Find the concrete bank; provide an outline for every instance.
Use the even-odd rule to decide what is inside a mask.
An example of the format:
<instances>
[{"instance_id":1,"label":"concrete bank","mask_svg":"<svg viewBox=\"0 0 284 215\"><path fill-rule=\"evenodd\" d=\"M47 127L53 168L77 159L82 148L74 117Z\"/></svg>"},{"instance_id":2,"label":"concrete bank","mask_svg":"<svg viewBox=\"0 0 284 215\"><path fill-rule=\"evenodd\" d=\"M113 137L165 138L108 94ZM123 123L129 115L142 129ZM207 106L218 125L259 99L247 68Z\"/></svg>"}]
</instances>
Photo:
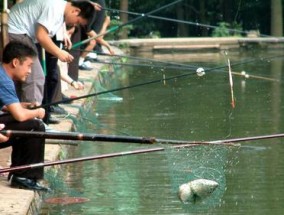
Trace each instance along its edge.
<instances>
[{"instance_id":1,"label":"concrete bank","mask_svg":"<svg viewBox=\"0 0 284 215\"><path fill-rule=\"evenodd\" d=\"M41 198L40 193L33 191L28 190L11 188L8 183L6 175L0 175L0 215L31 215L38 214L40 209L42 199ZM79 71L79 79L83 81L85 85L85 89L80 91L73 89L69 88L69 89L63 93L68 96L74 96L72 95L80 96L89 94L93 89L95 81L98 77L99 72L104 65L98 63L94 63L91 65L95 68L91 71ZM60 141L52 140L46 140L45 161L53 161L58 160L61 150L67 146L60 145ZM86 99L74 100L71 105L59 105L62 107L72 115L76 117L80 114L79 112L80 108L84 106ZM56 130L61 131L75 131L74 125L71 119L66 118L62 118L60 124L54 125L50 125L50 127ZM1 149L0 166L5 167L9 167L10 163L10 159L11 147L7 148ZM120 54L120 51L116 49L116 53ZM106 57L98 57L101 59L108 58Z\"/></svg>"},{"instance_id":2,"label":"concrete bank","mask_svg":"<svg viewBox=\"0 0 284 215\"><path fill-rule=\"evenodd\" d=\"M241 48L269 48L273 49L278 48L284 48L284 38L265 37L200 37L196 38L190 37L186 38L160 38L138 39L128 39L116 41L113 42L114 45L128 48L131 54L143 54L147 53L150 55L157 52L166 52L170 53L187 52L218 52L224 50L237 50Z\"/></svg>"}]
</instances>

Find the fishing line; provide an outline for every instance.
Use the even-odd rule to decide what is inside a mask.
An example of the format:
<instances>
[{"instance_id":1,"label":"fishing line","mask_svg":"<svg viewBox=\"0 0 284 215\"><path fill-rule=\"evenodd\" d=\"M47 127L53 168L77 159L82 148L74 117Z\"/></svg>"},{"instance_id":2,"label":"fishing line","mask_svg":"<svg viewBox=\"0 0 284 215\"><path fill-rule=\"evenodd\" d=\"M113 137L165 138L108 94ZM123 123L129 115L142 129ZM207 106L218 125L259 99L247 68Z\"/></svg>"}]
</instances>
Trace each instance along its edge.
<instances>
[{"instance_id":1,"label":"fishing line","mask_svg":"<svg viewBox=\"0 0 284 215\"><path fill-rule=\"evenodd\" d=\"M160 63L164 65L173 65L183 67L192 67L189 65L184 63L180 63L168 61L163 61L155 59L145 58L133 56L127 55L117 55L119 54L110 55L106 53L93 51L88 51L81 49L75 49L82 52L95 53L98 55L111 57L115 57L128 59L132 59L140 61L145 61L147 63Z\"/></svg>"},{"instance_id":2,"label":"fishing line","mask_svg":"<svg viewBox=\"0 0 284 215\"><path fill-rule=\"evenodd\" d=\"M140 14L139 17L137 17L127 22L117 26L115 26L107 30L106 32L102 33L99 34L93 37L91 37L87 39L74 44L72 47L72 49L80 46L84 44L89 42L90 41L98 38L112 32L117 30L127 25L129 25L137 21L157 12L174 5L184 0L178 0L163 6L157 9L153 10L152 11L145 14L143 13Z\"/></svg>"},{"instance_id":3,"label":"fishing line","mask_svg":"<svg viewBox=\"0 0 284 215\"><path fill-rule=\"evenodd\" d=\"M158 68L165 69L178 69L185 70L192 69L196 69L196 66L189 66L191 65L185 66L187 67L181 65L177 66L171 65L163 65L147 64L141 64L129 63L113 62L103 61L97 60L96 63L103 64L113 65L128 66L146 67Z\"/></svg>"},{"instance_id":4,"label":"fishing line","mask_svg":"<svg viewBox=\"0 0 284 215\"><path fill-rule=\"evenodd\" d=\"M65 99L61 101L54 102L47 104L46 104L32 108L33 109L39 108L42 107L47 107L51 105L55 105L59 104L73 101L81 99L86 98L92 97L108 93L113 92L121 91L122 90L134 88L143 86L156 83L164 83L164 81L167 81L181 78L196 74L196 71L192 71L194 72L190 72L174 76L168 77L162 77L164 78L149 81L135 84L117 88L99 92L89 94L81 96L74 98ZM278 56L274 56L265 58L255 58L244 61L238 62L231 64L231 66L237 66L246 64L261 60L261 61L274 59L277 58L284 57L284 55L276 55ZM222 66L220 66L212 68L205 69L205 73L206 72L212 71L211 72L226 68L227 66L228 65Z\"/></svg>"},{"instance_id":5,"label":"fishing line","mask_svg":"<svg viewBox=\"0 0 284 215\"><path fill-rule=\"evenodd\" d=\"M144 15L150 18L167 21L179 23L184 24L193 25L195 26L214 29L219 28L219 26L217 26L195 22L188 21L176 19L164 17L152 15ZM140 13L127 11L114 9L107 8L103 8L103 10L105 10L117 12L126 13L132 15L141 16L142 14ZM249 32L250 31L246 31L235 29L225 28L230 32L240 33L243 34L248 34ZM263 34L258 34L263 37L277 38L278 37L273 37L269 35Z\"/></svg>"},{"instance_id":6,"label":"fishing line","mask_svg":"<svg viewBox=\"0 0 284 215\"><path fill-rule=\"evenodd\" d=\"M117 64L123 66L128 66L147 67L156 67L164 69L179 69L183 70L194 69L198 68L195 66L183 63L169 62L161 61L153 59L144 58L125 55L111 55L104 53L98 53L94 51L87 51L78 49L78 50L87 52L91 52L96 53L99 55L107 56L112 57L110 56L116 57L134 59L136 59L140 61L144 61L147 63L150 61L151 64L144 64L126 63L125 62L119 63L113 63L113 65ZM279 80L267 77L249 74L244 71L240 72L232 72L233 75L239 76L243 77L247 79L252 78L265 80L279 82ZM112 64L112 63L105 61L101 61L97 60L96 62L98 63L105 64ZM162 65L156 64L152 64L153 63L157 63L155 62L163 64ZM224 72L223 70L221 71L220 69L220 72ZM172 66L167 66L167 65L171 65ZM209 69L211 68L207 68L205 69ZM121 60L124 61L126 60Z\"/></svg>"}]
</instances>

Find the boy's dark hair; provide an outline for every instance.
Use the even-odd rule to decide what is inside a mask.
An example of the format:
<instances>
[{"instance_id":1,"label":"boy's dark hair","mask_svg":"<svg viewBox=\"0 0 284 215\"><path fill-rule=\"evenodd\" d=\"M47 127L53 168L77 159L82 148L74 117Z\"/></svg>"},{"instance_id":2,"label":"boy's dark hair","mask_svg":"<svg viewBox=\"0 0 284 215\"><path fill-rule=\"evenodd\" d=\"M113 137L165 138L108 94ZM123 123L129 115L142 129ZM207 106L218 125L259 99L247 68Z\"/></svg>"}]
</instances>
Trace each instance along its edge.
<instances>
[{"instance_id":1,"label":"boy's dark hair","mask_svg":"<svg viewBox=\"0 0 284 215\"><path fill-rule=\"evenodd\" d=\"M71 0L71 5L80 9L81 10L79 16L80 16L85 19L88 20L88 24L89 23L93 22L94 19L96 14L96 10L95 10L94 6L91 1L87 0Z\"/></svg>"},{"instance_id":2,"label":"boy's dark hair","mask_svg":"<svg viewBox=\"0 0 284 215\"><path fill-rule=\"evenodd\" d=\"M37 53L34 48L31 47L18 41L10 41L5 47L3 51L3 57L2 62L5 63L9 63L14 59L16 58L20 60L21 62L25 60L26 57L36 57L37 55Z\"/></svg>"}]
</instances>

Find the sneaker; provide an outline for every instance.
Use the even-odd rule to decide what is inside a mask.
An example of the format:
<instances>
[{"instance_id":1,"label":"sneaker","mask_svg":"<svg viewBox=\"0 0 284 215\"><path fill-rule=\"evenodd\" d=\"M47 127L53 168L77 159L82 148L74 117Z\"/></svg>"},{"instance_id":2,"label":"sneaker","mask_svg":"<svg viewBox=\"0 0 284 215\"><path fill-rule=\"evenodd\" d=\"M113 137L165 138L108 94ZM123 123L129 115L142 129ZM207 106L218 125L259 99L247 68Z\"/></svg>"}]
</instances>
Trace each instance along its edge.
<instances>
[{"instance_id":1,"label":"sneaker","mask_svg":"<svg viewBox=\"0 0 284 215\"><path fill-rule=\"evenodd\" d=\"M45 123L44 124L45 128L45 132L58 133L62 132L60 131L53 129L50 127Z\"/></svg>"},{"instance_id":2,"label":"sneaker","mask_svg":"<svg viewBox=\"0 0 284 215\"><path fill-rule=\"evenodd\" d=\"M50 111L52 114L56 114L63 115L67 114L67 111L65 110L61 107L57 105L53 105L51 106L50 107Z\"/></svg>"},{"instance_id":3,"label":"sneaker","mask_svg":"<svg viewBox=\"0 0 284 215\"><path fill-rule=\"evenodd\" d=\"M67 104L71 104L73 102L72 99L71 101L69 97L63 94L62 95L62 103Z\"/></svg>"},{"instance_id":4,"label":"sneaker","mask_svg":"<svg viewBox=\"0 0 284 215\"><path fill-rule=\"evenodd\" d=\"M97 54L95 53L90 53L86 56L85 61L88 61L93 62L93 63L98 61Z\"/></svg>"},{"instance_id":5,"label":"sneaker","mask_svg":"<svg viewBox=\"0 0 284 215\"><path fill-rule=\"evenodd\" d=\"M60 122L60 120L55 117L54 117L50 115L47 119L46 122L48 125L51 124L59 124Z\"/></svg>"},{"instance_id":6,"label":"sneaker","mask_svg":"<svg viewBox=\"0 0 284 215\"><path fill-rule=\"evenodd\" d=\"M49 192L51 191L50 188L40 185L37 181L32 179L21 177L19 177L12 175L10 179L10 186L16 188L20 188L33 190L40 191Z\"/></svg>"},{"instance_id":7,"label":"sneaker","mask_svg":"<svg viewBox=\"0 0 284 215\"><path fill-rule=\"evenodd\" d=\"M82 70L88 70L89 71L93 69L93 67L91 67L91 65L89 61L87 61L83 62L80 66L79 64L79 69Z\"/></svg>"},{"instance_id":8,"label":"sneaker","mask_svg":"<svg viewBox=\"0 0 284 215\"><path fill-rule=\"evenodd\" d=\"M88 54L87 53L87 57L91 59L97 59L97 54L92 52Z\"/></svg>"}]
</instances>

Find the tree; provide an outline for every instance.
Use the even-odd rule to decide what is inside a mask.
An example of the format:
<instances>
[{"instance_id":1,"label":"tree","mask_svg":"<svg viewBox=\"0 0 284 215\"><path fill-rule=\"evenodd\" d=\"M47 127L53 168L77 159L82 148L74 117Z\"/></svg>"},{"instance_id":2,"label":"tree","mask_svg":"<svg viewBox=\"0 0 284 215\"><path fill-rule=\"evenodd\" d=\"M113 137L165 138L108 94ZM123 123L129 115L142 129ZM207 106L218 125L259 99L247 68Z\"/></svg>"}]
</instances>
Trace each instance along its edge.
<instances>
[{"instance_id":1,"label":"tree","mask_svg":"<svg viewBox=\"0 0 284 215\"><path fill-rule=\"evenodd\" d=\"M282 37L283 33L283 22L282 5L282 1L280 0L271 0L271 35L274 36L278 37Z\"/></svg>"},{"instance_id":2,"label":"tree","mask_svg":"<svg viewBox=\"0 0 284 215\"><path fill-rule=\"evenodd\" d=\"M120 3L120 10L123 11L128 11L128 0L121 0ZM128 14L126 13L121 12L120 15L120 19L122 23L127 23L128 21ZM126 28L122 29L120 36L120 39L124 39L128 38L128 30L129 29Z\"/></svg>"}]
</instances>

